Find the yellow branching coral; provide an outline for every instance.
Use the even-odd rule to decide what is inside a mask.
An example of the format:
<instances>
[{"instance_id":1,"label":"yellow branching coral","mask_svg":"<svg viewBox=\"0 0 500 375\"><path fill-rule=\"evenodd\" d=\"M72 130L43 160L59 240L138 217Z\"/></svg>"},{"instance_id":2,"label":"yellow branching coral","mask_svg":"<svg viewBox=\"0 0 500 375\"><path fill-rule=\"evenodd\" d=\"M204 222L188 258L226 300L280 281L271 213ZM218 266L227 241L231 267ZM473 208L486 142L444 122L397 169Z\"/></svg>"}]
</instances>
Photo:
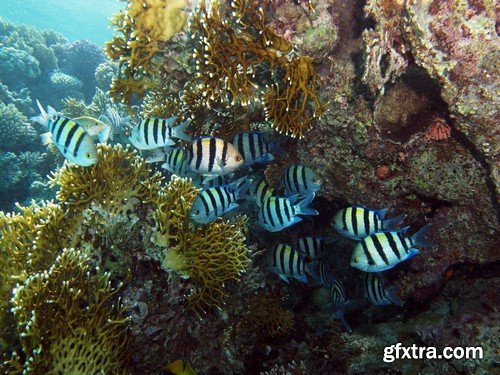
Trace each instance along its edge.
<instances>
[{"instance_id":1,"label":"yellow branching coral","mask_svg":"<svg viewBox=\"0 0 500 375\"><path fill-rule=\"evenodd\" d=\"M111 21L117 32L121 33L106 44L106 53L110 59L118 61L119 76L113 80L111 94L114 99L129 103L133 93L142 99L149 82L147 75L157 69L156 65L152 63L152 59L161 49L161 43L166 42L177 32L181 30L186 20L186 16L181 9L189 4L186 0L129 0L126 10L116 13Z\"/></svg>"},{"instance_id":2,"label":"yellow branching coral","mask_svg":"<svg viewBox=\"0 0 500 375\"><path fill-rule=\"evenodd\" d=\"M190 226L189 213L193 202L199 190L188 180L173 176L171 181L161 193L157 202L155 217L157 224L157 233L153 241L158 245L164 247L164 258L162 264L163 269L180 272L189 275L194 281L196 288L192 294L187 297L194 311L199 314L209 308L222 306L227 293L225 289L225 283L239 280L240 273L244 271L250 260L243 233L246 222L245 218L240 218L234 223L219 221L197 227L193 230Z\"/></svg>"},{"instance_id":3,"label":"yellow branching coral","mask_svg":"<svg viewBox=\"0 0 500 375\"><path fill-rule=\"evenodd\" d=\"M292 312L283 308L281 304L282 297L277 292L266 292L260 291L248 299L248 311L242 318L239 328L245 332L251 333L264 334L274 337L287 334L293 329L295 323L295 319Z\"/></svg>"},{"instance_id":4,"label":"yellow branching coral","mask_svg":"<svg viewBox=\"0 0 500 375\"><path fill-rule=\"evenodd\" d=\"M21 284L14 289L12 300L12 312L16 321L23 352L26 359L23 364L17 364L17 368L22 367L24 373L42 373L57 374L64 364L65 373L69 373L82 363L81 354L94 355L86 360L86 370L81 373L122 373L125 359L123 350L127 343L125 325L128 320L123 318L123 310L118 306L110 303L117 290L111 286L110 275L93 269L90 259L85 253L74 249L64 249L47 271L32 274ZM14 360L10 365L15 366Z\"/></svg>"},{"instance_id":5,"label":"yellow branching coral","mask_svg":"<svg viewBox=\"0 0 500 375\"><path fill-rule=\"evenodd\" d=\"M196 45L194 55L196 62L197 73L194 82L207 106L211 107L220 102L239 103L246 105L253 101L263 100L267 117L278 131L293 137L301 137L312 125L314 118L322 114L324 109L315 91L318 81L312 58L293 55L291 44L266 24L265 13L256 0L231 0L232 12L223 12L218 1L213 0L211 10L207 11L205 1L201 2L198 12L190 23L193 39ZM260 95L265 91L262 99Z\"/></svg>"},{"instance_id":6,"label":"yellow branching coral","mask_svg":"<svg viewBox=\"0 0 500 375\"><path fill-rule=\"evenodd\" d=\"M74 212L80 212L89 207L93 202L99 204L105 209L111 212L125 212L133 210L134 205L142 201L151 201L157 193L162 179L161 174L157 173L151 175L151 171L143 159L138 157L135 151L131 151L117 144L113 147L105 145L98 145L98 156L99 162L89 167L81 167L67 162L57 173L52 176L52 185L59 184L60 188L57 194L57 199L69 209Z\"/></svg>"},{"instance_id":7,"label":"yellow branching coral","mask_svg":"<svg viewBox=\"0 0 500 375\"><path fill-rule=\"evenodd\" d=\"M283 80L283 84L276 84L269 87L263 95L263 102L265 111L266 119L272 122L277 130L281 133L294 137L302 138L305 132L311 128L315 119L323 114L324 110L324 106L320 101L315 91L317 76L310 57L300 56L292 59L286 67L286 72ZM313 103L310 107L308 103Z\"/></svg>"}]
</instances>

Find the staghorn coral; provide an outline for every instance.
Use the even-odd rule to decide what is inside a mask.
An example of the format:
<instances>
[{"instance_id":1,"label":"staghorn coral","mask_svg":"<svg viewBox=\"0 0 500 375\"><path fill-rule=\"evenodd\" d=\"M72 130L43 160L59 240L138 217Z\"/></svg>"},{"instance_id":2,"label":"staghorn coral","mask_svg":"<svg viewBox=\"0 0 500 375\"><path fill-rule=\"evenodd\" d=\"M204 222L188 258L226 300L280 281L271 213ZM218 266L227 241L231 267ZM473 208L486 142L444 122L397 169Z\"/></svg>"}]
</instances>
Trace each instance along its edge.
<instances>
[{"instance_id":1,"label":"staghorn coral","mask_svg":"<svg viewBox=\"0 0 500 375\"><path fill-rule=\"evenodd\" d=\"M267 116L277 130L288 135L301 138L304 132L311 127L313 118L323 113L323 107L315 92L317 77L312 58L292 55L292 44L277 34L267 23L263 9L256 0L239 0L231 2L232 12L225 11L218 1L212 2L210 12L206 8L205 1L201 2L197 13L190 24L195 45L194 55L197 71L194 85L209 108L222 103L247 105L252 102L261 100L261 91L265 90L262 98Z\"/></svg>"},{"instance_id":2,"label":"staghorn coral","mask_svg":"<svg viewBox=\"0 0 500 375\"><path fill-rule=\"evenodd\" d=\"M245 218L239 218L233 223L222 221L218 221L192 229L190 225L189 213L193 202L199 190L188 180L173 176L171 181L161 193L156 201L157 208L154 215L157 226L153 242L164 249L162 264L162 268L188 275L194 280L195 289L188 297L191 308L199 315L208 308L222 306L227 295L225 288L225 283L239 280L239 274L244 271L250 260L243 232L246 222Z\"/></svg>"},{"instance_id":3,"label":"staghorn coral","mask_svg":"<svg viewBox=\"0 0 500 375\"><path fill-rule=\"evenodd\" d=\"M148 75L158 68L151 62L154 56L161 51L160 44L169 40L175 33L180 31L184 25L187 16L182 12L182 8L188 5L187 0L175 0L171 1L161 0L130 0L125 11L121 11L114 15L111 21L116 30L123 35L115 35L112 40L106 43L105 52L109 58L118 62L118 75L113 81L110 92L115 101L129 103L134 93L140 98L144 97L149 81Z\"/></svg>"},{"instance_id":4,"label":"staghorn coral","mask_svg":"<svg viewBox=\"0 0 500 375\"><path fill-rule=\"evenodd\" d=\"M15 360L9 364L23 369L23 373L43 373L56 374L60 371L72 373L74 369L88 373L102 372L107 373L122 373L126 357L123 350L127 345L125 325L127 321L123 316L123 310L117 305L111 303L118 289L111 287L110 275L94 269L88 256L80 250L64 249L48 270L32 274L21 284L14 289L11 302L13 306L12 312L16 321L25 361L21 364Z\"/></svg>"},{"instance_id":5,"label":"staghorn coral","mask_svg":"<svg viewBox=\"0 0 500 375\"><path fill-rule=\"evenodd\" d=\"M51 176L52 185L60 185L56 198L73 213L78 213L89 207L93 203L97 203L110 212L114 213L131 211L136 204L142 201L151 201L156 198L162 178L160 173L150 174L150 170L143 159L136 157L136 152L123 147L119 144L113 147L100 144L98 148L98 154L99 162L90 167L81 167L73 164L67 163L57 172Z\"/></svg>"}]
</instances>

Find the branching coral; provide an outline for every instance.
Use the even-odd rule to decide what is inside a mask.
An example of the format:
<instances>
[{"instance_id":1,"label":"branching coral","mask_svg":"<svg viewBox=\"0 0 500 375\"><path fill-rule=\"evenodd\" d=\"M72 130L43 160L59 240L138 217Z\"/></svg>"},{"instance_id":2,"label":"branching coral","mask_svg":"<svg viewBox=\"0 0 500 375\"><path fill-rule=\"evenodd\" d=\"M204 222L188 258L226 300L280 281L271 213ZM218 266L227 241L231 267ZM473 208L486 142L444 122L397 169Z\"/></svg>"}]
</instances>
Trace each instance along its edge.
<instances>
[{"instance_id":1,"label":"branching coral","mask_svg":"<svg viewBox=\"0 0 500 375\"><path fill-rule=\"evenodd\" d=\"M182 12L182 8L188 5L186 0L130 0L125 12L121 11L113 17L112 22L118 32L123 35L116 36L106 44L106 54L113 60L118 61L118 77L114 79L110 92L114 99L129 103L131 99L132 94L136 94L141 99L144 95L149 81L147 75L155 70L156 66L152 62L153 57L160 51L160 44L167 41L184 26L186 15Z\"/></svg>"},{"instance_id":2,"label":"branching coral","mask_svg":"<svg viewBox=\"0 0 500 375\"><path fill-rule=\"evenodd\" d=\"M166 188L161 192L157 201L157 209L154 216L157 223L157 233L153 241L164 248L164 258L162 262L162 267L167 270L176 271L190 276L193 280L196 288L188 298L191 307L198 315L210 307L219 307L223 305L226 296L225 283L232 281L238 281L240 273L244 271L250 260L243 233L246 222L245 218L239 218L233 223L219 221L193 229L190 226L189 213L193 202L199 190L188 180L182 179L174 176Z\"/></svg>"},{"instance_id":3,"label":"branching coral","mask_svg":"<svg viewBox=\"0 0 500 375\"><path fill-rule=\"evenodd\" d=\"M89 257L81 251L72 249L64 249L49 270L30 275L26 281L14 289L12 300L12 311L18 326L18 332L26 359L22 367L24 373L61 373L72 373L76 369L85 373L123 373L124 355L123 348L127 345L125 326L127 320L123 318L122 308L110 302L117 290L111 286L110 275L93 270ZM82 358L83 354L91 357Z\"/></svg>"},{"instance_id":4,"label":"branching coral","mask_svg":"<svg viewBox=\"0 0 500 375\"><path fill-rule=\"evenodd\" d=\"M230 3L233 9L231 13L222 11L218 1L211 2L212 9L208 12L203 0L198 11L191 24L192 37L196 45L194 54L197 70L195 85L200 91L208 107L220 102L248 104L253 101L260 101L261 91L268 87L263 99L268 118L277 130L294 137L302 137L305 130L309 129L313 123L311 117L321 115L324 109L316 93L317 78L312 59L304 56L295 56L291 55L292 45L266 24L265 13L256 0L234 0Z\"/></svg>"},{"instance_id":5,"label":"branching coral","mask_svg":"<svg viewBox=\"0 0 500 375\"><path fill-rule=\"evenodd\" d=\"M136 157L136 152L125 149L119 144L112 147L104 145L98 145L98 152L99 163L84 168L67 162L51 179L53 185L57 184L61 186L57 194L57 199L72 212L80 212L89 207L94 201L110 212L126 212L133 209L134 205L142 201L150 201L156 197L162 177L159 173L151 175L150 170L143 159Z\"/></svg>"}]
</instances>

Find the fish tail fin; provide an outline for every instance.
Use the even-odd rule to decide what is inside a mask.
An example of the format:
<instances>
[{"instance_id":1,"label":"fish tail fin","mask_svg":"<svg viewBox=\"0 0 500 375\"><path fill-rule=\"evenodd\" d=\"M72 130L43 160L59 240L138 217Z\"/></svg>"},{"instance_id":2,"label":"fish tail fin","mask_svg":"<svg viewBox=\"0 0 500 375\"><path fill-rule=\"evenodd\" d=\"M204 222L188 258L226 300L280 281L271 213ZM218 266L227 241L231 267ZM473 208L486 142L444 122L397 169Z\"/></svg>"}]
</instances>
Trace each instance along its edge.
<instances>
[{"instance_id":1,"label":"fish tail fin","mask_svg":"<svg viewBox=\"0 0 500 375\"><path fill-rule=\"evenodd\" d=\"M235 192L237 200L238 199L247 199L248 195L249 197L248 190L253 180L252 179L248 179L248 180L241 182L243 183L239 182L236 185L236 192Z\"/></svg>"},{"instance_id":2,"label":"fish tail fin","mask_svg":"<svg viewBox=\"0 0 500 375\"><path fill-rule=\"evenodd\" d=\"M314 261L307 263L305 266L305 270L318 284L322 284L321 279L319 275L315 270L319 263L319 261Z\"/></svg>"},{"instance_id":3,"label":"fish tail fin","mask_svg":"<svg viewBox=\"0 0 500 375\"><path fill-rule=\"evenodd\" d=\"M352 329L345 318L343 312L339 312L341 311L334 313L334 317L340 321L344 326L347 332L352 333Z\"/></svg>"},{"instance_id":4,"label":"fish tail fin","mask_svg":"<svg viewBox=\"0 0 500 375\"><path fill-rule=\"evenodd\" d=\"M411 239L414 245L419 245L425 247L430 247L434 246L434 243L426 237L427 234L431 226L431 222L423 227L411 236Z\"/></svg>"},{"instance_id":5,"label":"fish tail fin","mask_svg":"<svg viewBox=\"0 0 500 375\"><path fill-rule=\"evenodd\" d=\"M387 287L389 288L385 288L385 292L387 299L391 301L393 303L398 306L403 306L404 303L403 302L399 296L397 294L398 289L399 291L399 286L394 285L392 286Z\"/></svg>"},{"instance_id":6,"label":"fish tail fin","mask_svg":"<svg viewBox=\"0 0 500 375\"><path fill-rule=\"evenodd\" d=\"M30 120L38 123L46 127L48 126L48 124L50 117L44 109L40 102L39 102L37 98L36 102L38 107L40 111L40 115L35 116L30 118Z\"/></svg>"},{"instance_id":7,"label":"fish tail fin","mask_svg":"<svg viewBox=\"0 0 500 375\"><path fill-rule=\"evenodd\" d=\"M164 161L165 157L165 154L161 148L159 148L154 150L153 151L153 155L149 157L146 159L146 163L152 163Z\"/></svg>"},{"instance_id":8,"label":"fish tail fin","mask_svg":"<svg viewBox=\"0 0 500 375\"><path fill-rule=\"evenodd\" d=\"M383 219L383 228L386 230L391 230L396 229L397 225L401 223L406 217L407 215L405 214L403 214L396 217L388 219Z\"/></svg>"},{"instance_id":9,"label":"fish tail fin","mask_svg":"<svg viewBox=\"0 0 500 375\"><path fill-rule=\"evenodd\" d=\"M191 142L193 138L193 137L185 133L185 130L190 123L192 119L189 119L176 126L174 132L174 136L179 139Z\"/></svg>"},{"instance_id":10,"label":"fish tail fin","mask_svg":"<svg viewBox=\"0 0 500 375\"><path fill-rule=\"evenodd\" d=\"M383 209L376 210L377 216L380 217L378 218L382 220L384 219L386 214L388 211L389 210L385 208Z\"/></svg>"},{"instance_id":11,"label":"fish tail fin","mask_svg":"<svg viewBox=\"0 0 500 375\"><path fill-rule=\"evenodd\" d=\"M312 201L314 199L314 195L309 195L298 203L295 207L296 207L296 214L305 215L319 215L319 213L317 210L307 207Z\"/></svg>"}]
</instances>

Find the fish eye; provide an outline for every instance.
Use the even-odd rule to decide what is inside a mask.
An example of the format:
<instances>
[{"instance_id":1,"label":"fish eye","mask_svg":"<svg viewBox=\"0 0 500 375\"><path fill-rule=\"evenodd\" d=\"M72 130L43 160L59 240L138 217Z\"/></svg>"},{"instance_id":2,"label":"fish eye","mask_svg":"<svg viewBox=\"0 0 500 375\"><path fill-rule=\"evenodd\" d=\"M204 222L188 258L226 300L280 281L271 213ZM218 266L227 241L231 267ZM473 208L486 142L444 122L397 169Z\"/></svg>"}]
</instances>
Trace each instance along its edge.
<instances>
[{"instance_id":1,"label":"fish eye","mask_svg":"<svg viewBox=\"0 0 500 375\"><path fill-rule=\"evenodd\" d=\"M199 210L195 210L194 213L194 215L199 215L200 213L200 211Z\"/></svg>"},{"instance_id":2,"label":"fish eye","mask_svg":"<svg viewBox=\"0 0 500 375\"><path fill-rule=\"evenodd\" d=\"M238 162L242 160L242 157L238 155L235 156L235 161Z\"/></svg>"},{"instance_id":3,"label":"fish eye","mask_svg":"<svg viewBox=\"0 0 500 375\"><path fill-rule=\"evenodd\" d=\"M86 157L86 158L90 159L92 156L88 151L85 155Z\"/></svg>"},{"instance_id":4,"label":"fish eye","mask_svg":"<svg viewBox=\"0 0 500 375\"><path fill-rule=\"evenodd\" d=\"M358 258L354 258L353 261L353 263L358 263L359 261L359 259Z\"/></svg>"}]
</instances>

